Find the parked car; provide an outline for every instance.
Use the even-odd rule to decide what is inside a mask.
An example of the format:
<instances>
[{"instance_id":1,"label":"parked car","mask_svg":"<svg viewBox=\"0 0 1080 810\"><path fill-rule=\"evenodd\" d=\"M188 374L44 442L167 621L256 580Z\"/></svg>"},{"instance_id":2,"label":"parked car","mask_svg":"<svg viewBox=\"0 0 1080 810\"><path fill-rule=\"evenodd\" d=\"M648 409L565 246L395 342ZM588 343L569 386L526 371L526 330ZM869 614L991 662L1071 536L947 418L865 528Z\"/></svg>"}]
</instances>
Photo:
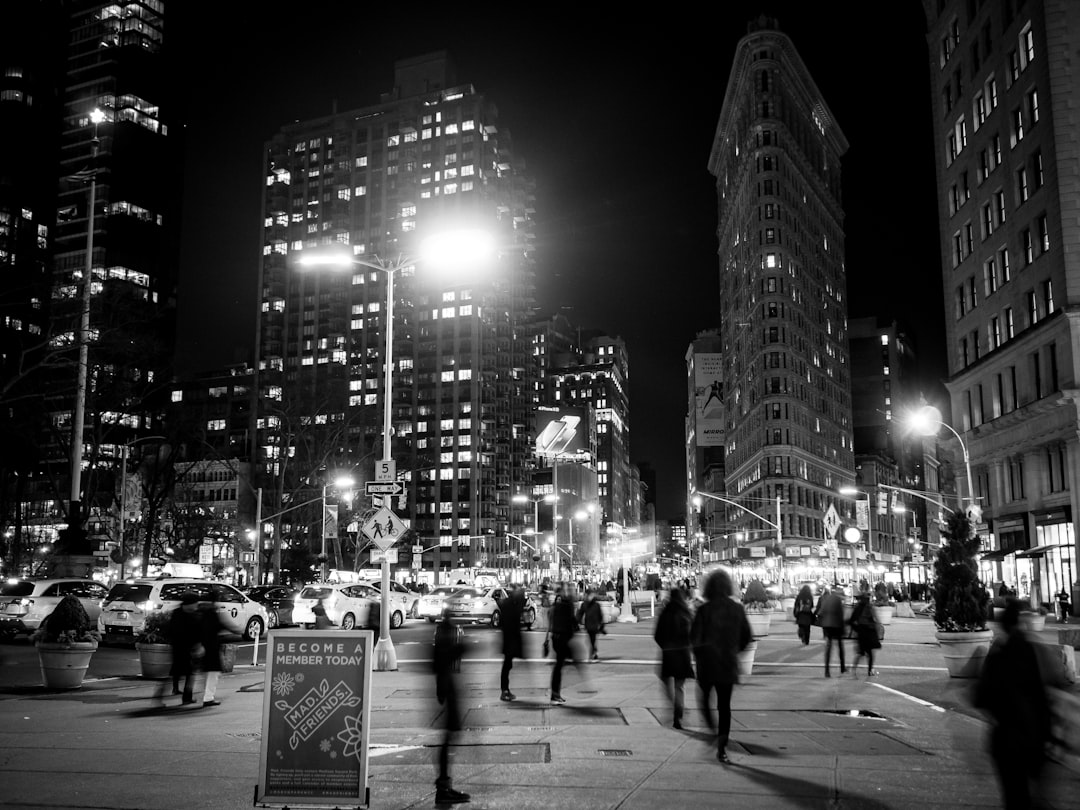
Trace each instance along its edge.
<instances>
[{"instance_id":1,"label":"parked car","mask_svg":"<svg viewBox=\"0 0 1080 810\"><path fill-rule=\"evenodd\" d=\"M97 622L108 588L99 582L84 578L57 578L35 579L11 579L0 585L0 635L13 635L19 633L34 633L40 626L42 621L49 616L63 597L71 593L79 599L93 623Z\"/></svg>"},{"instance_id":2,"label":"parked car","mask_svg":"<svg viewBox=\"0 0 1080 810\"><path fill-rule=\"evenodd\" d=\"M281 585L252 586L243 591L248 597L261 604L267 612L268 622L268 629L291 625L295 624L293 617L294 601L299 591Z\"/></svg>"},{"instance_id":3,"label":"parked car","mask_svg":"<svg viewBox=\"0 0 1080 810\"><path fill-rule=\"evenodd\" d=\"M421 594L408 588L404 585L395 581L390 581L391 602L395 602L399 599L405 611L405 616L409 618L418 618L417 609ZM368 584L381 592L381 581L369 580Z\"/></svg>"},{"instance_id":4,"label":"parked car","mask_svg":"<svg viewBox=\"0 0 1080 810\"><path fill-rule=\"evenodd\" d=\"M509 595L504 587L480 588L465 587L460 589L446 598L444 605L453 621L484 622L490 623L492 627L499 627L501 618L500 603ZM530 630L536 619L536 604L526 595L526 607L522 612L521 625Z\"/></svg>"},{"instance_id":5,"label":"parked car","mask_svg":"<svg viewBox=\"0 0 1080 810\"><path fill-rule=\"evenodd\" d=\"M137 579L115 583L108 593L98 618L98 626L105 642L134 643L135 638L143 629L148 616L156 611L170 612L180 605L183 594L191 590L198 595L200 607L215 604L222 625L227 631L241 635L246 639L252 639L256 634L263 635L269 625L269 618L263 606L226 583L190 578L161 577Z\"/></svg>"},{"instance_id":6,"label":"parked car","mask_svg":"<svg viewBox=\"0 0 1080 810\"><path fill-rule=\"evenodd\" d=\"M327 618L335 625L346 630L371 627L371 605L381 603L381 594L368 583L314 583L304 587L295 598L293 616L295 622L306 628L313 627L315 622L314 606L322 599ZM390 628L398 628L403 624L405 616L401 600L397 603L391 602Z\"/></svg>"},{"instance_id":7,"label":"parked car","mask_svg":"<svg viewBox=\"0 0 1080 810\"><path fill-rule=\"evenodd\" d=\"M419 598L417 605L417 617L426 619L430 622L435 622L441 617L445 600L451 595L457 592L463 586L440 586Z\"/></svg>"},{"instance_id":8,"label":"parked car","mask_svg":"<svg viewBox=\"0 0 1080 810\"><path fill-rule=\"evenodd\" d=\"M410 592L402 586L400 591L393 586L398 583L391 582L391 587L388 596L388 602L391 619L391 628L401 627L405 617L411 615L414 599ZM381 582L373 580L361 580L358 584L364 585L374 590L377 594L381 594Z\"/></svg>"}]
</instances>

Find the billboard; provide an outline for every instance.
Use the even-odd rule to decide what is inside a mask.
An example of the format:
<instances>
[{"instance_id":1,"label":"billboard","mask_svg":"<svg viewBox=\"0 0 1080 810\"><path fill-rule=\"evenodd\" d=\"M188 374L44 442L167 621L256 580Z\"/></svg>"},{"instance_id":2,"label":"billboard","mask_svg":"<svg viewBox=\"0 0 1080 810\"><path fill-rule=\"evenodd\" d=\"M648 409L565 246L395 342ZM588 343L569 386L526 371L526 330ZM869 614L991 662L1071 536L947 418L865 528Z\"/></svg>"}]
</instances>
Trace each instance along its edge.
<instances>
[{"instance_id":1,"label":"billboard","mask_svg":"<svg viewBox=\"0 0 1080 810\"><path fill-rule=\"evenodd\" d=\"M537 457L556 458L572 458L588 451L588 423L580 411L567 408L542 408L537 416L537 426L538 430L535 442L535 449Z\"/></svg>"},{"instance_id":2,"label":"billboard","mask_svg":"<svg viewBox=\"0 0 1080 810\"><path fill-rule=\"evenodd\" d=\"M696 439L698 447L710 447L723 446L725 442L722 368L723 366L722 355L718 353L699 353L694 355L695 390Z\"/></svg>"}]
</instances>

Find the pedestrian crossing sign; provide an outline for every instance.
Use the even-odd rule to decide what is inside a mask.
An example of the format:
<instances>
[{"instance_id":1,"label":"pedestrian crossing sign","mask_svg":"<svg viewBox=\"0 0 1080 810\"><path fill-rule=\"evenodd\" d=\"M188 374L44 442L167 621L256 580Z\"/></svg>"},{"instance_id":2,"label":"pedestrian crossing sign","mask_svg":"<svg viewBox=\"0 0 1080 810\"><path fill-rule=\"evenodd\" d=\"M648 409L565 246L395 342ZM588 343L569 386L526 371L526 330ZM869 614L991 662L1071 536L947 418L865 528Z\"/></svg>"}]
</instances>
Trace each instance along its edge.
<instances>
[{"instance_id":1,"label":"pedestrian crossing sign","mask_svg":"<svg viewBox=\"0 0 1080 810\"><path fill-rule=\"evenodd\" d=\"M369 517L361 527L362 533L380 549L385 550L393 546L404 534L407 529L406 525L389 509L382 507Z\"/></svg>"}]
</instances>

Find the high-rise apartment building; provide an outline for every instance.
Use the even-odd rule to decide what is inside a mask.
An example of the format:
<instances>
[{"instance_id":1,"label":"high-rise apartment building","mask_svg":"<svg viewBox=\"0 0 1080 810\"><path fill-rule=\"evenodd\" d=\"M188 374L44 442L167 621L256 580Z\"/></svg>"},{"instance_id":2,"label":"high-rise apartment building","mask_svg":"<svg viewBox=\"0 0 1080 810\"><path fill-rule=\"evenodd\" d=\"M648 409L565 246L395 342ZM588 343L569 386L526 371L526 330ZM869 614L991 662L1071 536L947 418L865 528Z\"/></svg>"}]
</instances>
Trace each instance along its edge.
<instances>
[{"instance_id":1,"label":"high-rise apartment building","mask_svg":"<svg viewBox=\"0 0 1080 810\"><path fill-rule=\"evenodd\" d=\"M432 263L417 261L394 275L392 457L409 493L393 505L416 533L415 543L433 549L422 557L423 571L446 571L458 565L490 564L506 543L511 495L525 488L532 451L532 403L535 375L528 324L533 316L532 185L513 154L510 134L501 128L493 101L466 83L459 83L445 52L396 62L393 88L372 106L285 125L266 145L263 254L260 272L257 438L261 480L284 476L322 481L344 467L359 481L369 479L382 451L387 274L359 263L345 270L301 268L294 260L305 253L335 247L366 263L415 256L424 237L464 222L495 236L495 256L442 274Z\"/></svg>"},{"instance_id":2,"label":"high-rise apartment building","mask_svg":"<svg viewBox=\"0 0 1080 810\"><path fill-rule=\"evenodd\" d=\"M751 539L738 551L820 562L815 552L826 536L822 519L830 503L850 512L850 501L842 501L836 491L854 479L840 160L849 145L791 41L771 19L760 18L738 44L707 168L715 177L719 209L719 248L721 389L724 401L725 495L758 514L725 505L724 522ZM852 565L855 549L840 548L840 565ZM784 549L776 548L776 523L781 527Z\"/></svg>"},{"instance_id":3,"label":"high-rise apartment building","mask_svg":"<svg viewBox=\"0 0 1080 810\"><path fill-rule=\"evenodd\" d=\"M1076 43L1080 40L1080 5L1070 0L923 0L928 32L949 379L949 417L969 456L974 495L983 510L979 532L988 535L991 553L984 557L984 577L1016 585L1021 595L1040 602L1077 581L1077 522L1080 518L1077 373L1080 327L1072 313L1080 302L1080 225L1075 214L1080 203L1080 147L1074 134L1080 126L1080 88L1074 69ZM953 464L954 478L967 479L967 469ZM969 498L967 480L957 489Z\"/></svg>"},{"instance_id":4,"label":"high-rise apartment building","mask_svg":"<svg viewBox=\"0 0 1080 810\"><path fill-rule=\"evenodd\" d=\"M164 2L145 2L37 4L44 28L23 30L28 42L39 36L47 48L34 54L33 75L15 75L27 65L7 67L1 103L6 109L27 108L13 121L26 123L30 106L39 105L51 118L29 133L51 130L59 137L43 141L57 148L47 157L34 146L18 152L22 174L33 170L38 184L53 186L51 211L41 206L41 193L0 213L0 222L25 238L32 229L36 239L21 256L7 255L20 264L28 308L18 321L44 341L40 367L47 370L34 379L29 394L38 422L22 426L39 451L30 487L20 495L26 523L36 524L41 539L55 539L60 525L70 524L65 550L86 554L90 549L81 532L88 518L112 509L115 493L114 478L123 445L142 435L160 434L173 356L181 197L179 128L170 134L172 83L166 59ZM19 32L7 27L19 3L3 10L6 33ZM78 405L84 405L84 429L77 437ZM43 263L50 267L46 282L38 272ZM88 360L78 360L84 336ZM73 454L81 461L77 477L71 461Z\"/></svg>"}]
</instances>

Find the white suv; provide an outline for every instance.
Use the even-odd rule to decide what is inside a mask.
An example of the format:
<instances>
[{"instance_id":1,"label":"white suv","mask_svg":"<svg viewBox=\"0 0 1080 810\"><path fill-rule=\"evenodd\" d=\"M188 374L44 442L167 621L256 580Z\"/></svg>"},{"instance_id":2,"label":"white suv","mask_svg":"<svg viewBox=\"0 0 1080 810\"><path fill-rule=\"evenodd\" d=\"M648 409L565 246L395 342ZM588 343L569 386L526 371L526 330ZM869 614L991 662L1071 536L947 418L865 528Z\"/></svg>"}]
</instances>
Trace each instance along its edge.
<instances>
[{"instance_id":1,"label":"white suv","mask_svg":"<svg viewBox=\"0 0 1080 810\"><path fill-rule=\"evenodd\" d=\"M98 626L106 642L134 643L136 637L143 629L147 616L156 611L170 612L179 606L184 593L190 591L198 594L200 606L215 604L223 627L250 640L255 634L264 635L269 624L264 607L228 584L197 579L164 577L118 582L110 589L101 610Z\"/></svg>"},{"instance_id":2,"label":"white suv","mask_svg":"<svg viewBox=\"0 0 1080 810\"><path fill-rule=\"evenodd\" d=\"M94 580L82 578L53 578L49 579L17 579L9 580L0 585L0 635L12 635L18 633L32 633L40 627L42 620L49 616L63 597L72 594L79 598L92 623L97 624L103 601L108 591L106 586Z\"/></svg>"},{"instance_id":3,"label":"white suv","mask_svg":"<svg viewBox=\"0 0 1080 810\"><path fill-rule=\"evenodd\" d=\"M294 600L293 621L308 629L315 624L314 607L322 598L327 617L333 624L347 630L357 627L371 627L370 617L373 603L381 604L381 593L369 583L312 583L303 588ZM403 624L407 609L404 600L391 595L389 602L390 610L390 627L396 629Z\"/></svg>"}]
</instances>

